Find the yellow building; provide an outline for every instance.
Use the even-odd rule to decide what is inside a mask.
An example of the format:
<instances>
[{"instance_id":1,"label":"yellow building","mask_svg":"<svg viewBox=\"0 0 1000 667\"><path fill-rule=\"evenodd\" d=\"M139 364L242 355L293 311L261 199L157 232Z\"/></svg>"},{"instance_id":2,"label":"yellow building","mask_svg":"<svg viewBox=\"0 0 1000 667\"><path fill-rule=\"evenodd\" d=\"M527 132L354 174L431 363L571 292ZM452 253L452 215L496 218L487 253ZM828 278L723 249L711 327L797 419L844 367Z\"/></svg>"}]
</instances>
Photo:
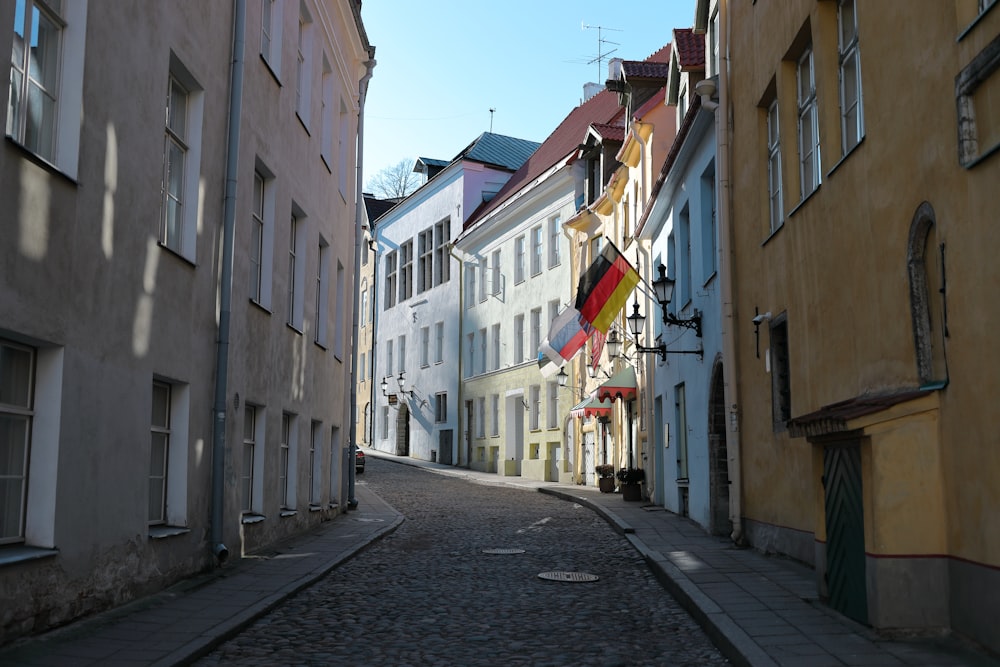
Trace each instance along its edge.
<instances>
[{"instance_id":1,"label":"yellow building","mask_svg":"<svg viewBox=\"0 0 1000 667\"><path fill-rule=\"evenodd\" d=\"M1000 650L1000 532L996 528L1000 497L1000 457L990 403L1000 394L1000 354L993 343L1000 319L996 298L1000 236L995 225L1000 173L1000 10L995 2L980 0L885 2L790 0L780 3L721 2L719 28L727 58L719 88L730 131L719 139L731 167L722 195L723 217L731 229L742 473L741 511L745 538L757 548L788 554L815 565L819 590L838 611L880 629L945 628Z\"/></svg>"}]
</instances>

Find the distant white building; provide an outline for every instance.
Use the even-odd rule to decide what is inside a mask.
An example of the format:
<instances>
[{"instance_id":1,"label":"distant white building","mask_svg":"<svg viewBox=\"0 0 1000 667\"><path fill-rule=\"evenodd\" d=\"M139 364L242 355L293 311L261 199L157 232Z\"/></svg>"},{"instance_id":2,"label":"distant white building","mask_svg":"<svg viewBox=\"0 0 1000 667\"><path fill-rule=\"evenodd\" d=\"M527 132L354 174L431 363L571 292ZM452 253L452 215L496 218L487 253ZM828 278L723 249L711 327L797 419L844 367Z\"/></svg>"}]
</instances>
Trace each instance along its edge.
<instances>
[{"instance_id":1,"label":"distant white building","mask_svg":"<svg viewBox=\"0 0 1000 667\"><path fill-rule=\"evenodd\" d=\"M436 172L416 191L375 222L376 254L375 341L374 345L376 400L373 446L379 450L414 458L467 466L469 457L458 448L460 362L460 335L459 306L462 297L457 263L452 254L452 242L461 231L465 220L496 193L537 147L537 143L485 132L443 168L438 161L421 160L418 166L431 165Z\"/></svg>"}]
</instances>

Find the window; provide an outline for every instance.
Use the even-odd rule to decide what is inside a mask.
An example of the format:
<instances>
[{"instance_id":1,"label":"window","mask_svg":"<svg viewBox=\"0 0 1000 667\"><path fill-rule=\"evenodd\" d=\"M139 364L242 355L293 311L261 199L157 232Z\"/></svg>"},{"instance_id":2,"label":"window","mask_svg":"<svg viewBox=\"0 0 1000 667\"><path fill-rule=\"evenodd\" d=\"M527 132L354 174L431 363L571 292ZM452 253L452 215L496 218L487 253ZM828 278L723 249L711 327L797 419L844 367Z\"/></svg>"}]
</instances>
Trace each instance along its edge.
<instances>
[{"instance_id":1,"label":"window","mask_svg":"<svg viewBox=\"0 0 1000 667\"><path fill-rule=\"evenodd\" d=\"M715 166L713 161L702 174L700 179L701 211L701 237L700 241L702 253L702 272L703 282L707 282L717 271L717 230L715 176Z\"/></svg>"},{"instance_id":2,"label":"window","mask_svg":"<svg viewBox=\"0 0 1000 667\"><path fill-rule=\"evenodd\" d=\"M315 342L320 345L326 345L328 292L329 278L329 246L325 239L320 236L318 247L318 262L316 283L316 298L315 311L316 315L315 334Z\"/></svg>"},{"instance_id":3,"label":"window","mask_svg":"<svg viewBox=\"0 0 1000 667\"><path fill-rule=\"evenodd\" d=\"M273 179L260 168L254 171L253 192L253 207L251 217L251 228L249 253L250 259L249 291L251 300L265 309L270 309L271 261L273 254L274 222Z\"/></svg>"},{"instance_id":4,"label":"window","mask_svg":"<svg viewBox=\"0 0 1000 667\"><path fill-rule=\"evenodd\" d=\"M429 327L425 326L420 328L420 366L425 367L429 366L429 356L430 334Z\"/></svg>"},{"instance_id":5,"label":"window","mask_svg":"<svg viewBox=\"0 0 1000 667\"><path fill-rule=\"evenodd\" d=\"M499 410L500 398L498 394L493 394L491 397L491 435L495 437L499 435Z\"/></svg>"},{"instance_id":6,"label":"window","mask_svg":"<svg viewBox=\"0 0 1000 667\"><path fill-rule=\"evenodd\" d=\"M531 245L530 268L532 276L540 274L542 269L542 255L543 235L542 226L539 225L531 229Z\"/></svg>"},{"instance_id":7,"label":"window","mask_svg":"<svg viewBox=\"0 0 1000 667\"><path fill-rule=\"evenodd\" d=\"M485 327L479 330L480 348L480 352L479 356L480 366L480 373L485 373L487 370L487 331Z\"/></svg>"},{"instance_id":8,"label":"window","mask_svg":"<svg viewBox=\"0 0 1000 667\"><path fill-rule=\"evenodd\" d=\"M258 457L259 452L257 448L258 426L258 411L256 406L246 405L244 412L244 420L241 475L240 476L240 488L241 510L245 513L253 512L258 500L255 494L257 483L255 471L259 462Z\"/></svg>"},{"instance_id":9,"label":"window","mask_svg":"<svg viewBox=\"0 0 1000 667\"><path fill-rule=\"evenodd\" d=\"M719 35L720 21L718 7L716 7L709 20L708 31L708 61L706 71L706 77L714 77L720 74L719 45Z\"/></svg>"},{"instance_id":10,"label":"window","mask_svg":"<svg viewBox=\"0 0 1000 667\"><path fill-rule=\"evenodd\" d=\"M686 394L685 385L682 383L675 386L675 413L677 480L687 480L689 476L688 467L688 430L686 410Z\"/></svg>"},{"instance_id":11,"label":"window","mask_svg":"<svg viewBox=\"0 0 1000 667\"><path fill-rule=\"evenodd\" d=\"M165 106L166 114L166 124L163 174L161 184L161 207L160 242L168 248L181 252L183 239L181 226L184 212L185 195L184 190L186 153L188 149L186 138L188 92L172 74L169 78L167 101Z\"/></svg>"},{"instance_id":12,"label":"window","mask_svg":"<svg viewBox=\"0 0 1000 667\"><path fill-rule=\"evenodd\" d=\"M361 289L360 318L360 325L365 326L369 321L369 303L370 305L368 287L363 284Z\"/></svg>"},{"instance_id":13,"label":"window","mask_svg":"<svg viewBox=\"0 0 1000 667\"><path fill-rule=\"evenodd\" d=\"M449 281L450 277L450 269L448 244L450 240L449 224L450 220L445 220L436 224L434 236L435 244L435 286Z\"/></svg>"},{"instance_id":14,"label":"window","mask_svg":"<svg viewBox=\"0 0 1000 667\"><path fill-rule=\"evenodd\" d=\"M435 363L443 363L444 339L444 322L440 321L435 324L435 336L436 340L435 353Z\"/></svg>"},{"instance_id":15,"label":"window","mask_svg":"<svg viewBox=\"0 0 1000 667\"><path fill-rule=\"evenodd\" d=\"M840 95L842 135L842 151L844 156L859 143L864 134L864 123L862 109L862 97L857 18L854 0L840 0L838 8Z\"/></svg>"},{"instance_id":16,"label":"window","mask_svg":"<svg viewBox=\"0 0 1000 667\"><path fill-rule=\"evenodd\" d=\"M399 254L399 259L400 265L398 283L399 281L399 302L412 297L413 281L413 245L412 240L408 240L400 245Z\"/></svg>"},{"instance_id":17,"label":"window","mask_svg":"<svg viewBox=\"0 0 1000 667\"><path fill-rule=\"evenodd\" d=\"M541 342L541 308L535 308L530 311L530 346L529 353L533 356L537 355Z\"/></svg>"},{"instance_id":18,"label":"window","mask_svg":"<svg viewBox=\"0 0 1000 667\"><path fill-rule=\"evenodd\" d=\"M262 0L262 20L260 53L262 58L276 76L280 75L282 34L281 30L282 0Z\"/></svg>"},{"instance_id":19,"label":"window","mask_svg":"<svg viewBox=\"0 0 1000 667\"><path fill-rule=\"evenodd\" d=\"M686 86L682 86L677 97L677 111L679 119L683 119L686 114L688 106L687 99L687 90ZM679 120L677 124L681 124Z\"/></svg>"},{"instance_id":20,"label":"window","mask_svg":"<svg viewBox=\"0 0 1000 667\"><path fill-rule=\"evenodd\" d=\"M479 271L479 302L485 302L487 297L487 261L485 257L479 259L479 263L478 267Z\"/></svg>"},{"instance_id":21,"label":"window","mask_svg":"<svg viewBox=\"0 0 1000 667\"><path fill-rule=\"evenodd\" d=\"M501 252L499 249L493 251L492 255L491 274L491 295L497 295L501 293L502 282L501 271Z\"/></svg>"},{"instance_id":22,"label":"window","mask_svg":"<svg viewBox=\"0 0 1000 667\"><path fill-rule=\"evenodd\" d=\"M335 295L335 322L333 348L334 352L337 356L342 358L344 349L345 330L346 280L344 267L338 259L336 272Z\"/></svg>"},{"instance_id":23,"label":"window","mask_svg":"<svg viewBox=\"0 0 1000 667\"><path fill-rule=\"evenodd\" d=\"M2 431L3 456L0 460L0 498L4 499L0 507L0 544L24 541L29 467L34 414L33 405L35 375L35 353L33 349L0 339L0 424Z\"/></svg>"},{"instance_id":24,"label":"window","mask_svg":"<svg viewBox=\"0 0 1000 667\"><path fill-rule=\"evenodd\" d=\"M286 413L282 413L281 435L281 439L279 447L279 457L278 486L281 500L280 505L280 509L286 509L294 506L294 500L289 497L289 461L291 429L292 416Z\"/></svg>"},{"instance_id":25,"label":"window","mask_svg":"<svg viewBox=\"0 0 1000 667\"><path fill-rule=\"evenodd\" d=\"M501 340L501 328L499 323L497 323L492 325L491 338L492 336L492 351L491 366L492 370L498 370L500 366Z\"/></svg>"},{"instance_id":26,"label":"window","mask_svg":"<svg viewBox=\"0 0 1000 667\"><path fill-rule=\"evenodd\" d=\"M318 421L312 421L311 426L308 456L308 483L310 503L311 506L318 506L321 496L320 488L321 470L321 464L322 456L318 453L322 451L322 423ZM389 410L386 406L385 411Z\"/></svg>"},{"instance_id":27,"label":"window","mask_svg":"<svg viewBox=\"0 0 1000 667\"><path fill-rule=\"evenodd\" d=\"M148 520L150 524L161 524L166 522L168 459L170 440L170 385L160 382L154 382L152 390L151 439L149 474Z\"/></svg>"},{"instance_id":28,"label":"window","mask_svg":"<svg viewBox=\"0 0 1000 667\"><path fill-rule=\"evenodd\" d=\"M678 255L680 262L678 279L679 297L678 307L682 308L692 299L692 267L691 238L690 209L686 202L678 217Z\"/></svg>"},{"instance_id":29,"label":"window","mask_svg":"<svg viewBox=\"0 0 1000 667\"><path fill-rule=\"evenodd\" d=\"M466 349L466 363L464 367L464 374L466 378L472 377L474 373L475 351L475 334L473 333L467 334Z\"/></svg>"},{"instance_id":30,"label":"window","mask_svg":"<svg viewBox=\"0 0 1000 667\"><path fill-rule=\"evenodd\" d=\"M525 360L525 319L523 314L519 314L515 316L514 325L514 363L519 364Z\"/></svg>"},{"instance_id":31,"label":"window","mask_svg":"<svg viewBox=\"0 0 1000 667\"><path fill-rule=\"evenodd\" d=\"M515 285L524 282L525 278L525 236L520 236L515 239L515 260L514 275Z\"/></svg>"},{"instance_id":32,"label":"window","mask_svg":"<svg viewBox=\"0 0 1000 667\"><path fill-rule=\"evenodd\" d=\"M62 38L62 19L42 3L29 0L16 0L14 36L10 75L10 94L7 117L7 133L26 148L51 162L55 162L56 114L58 98L58 79Z\"/></svg>"},{"instance_id":33,"label":"window","mask_svg":"<svg viewBox=\"0 0 1000 667\"><path fill-rule=\"evenodd\" d=\"M561 231L559 214L548 219L549 231L548 262L548 268L551 269L560 264L560 239Z\"/></svg>"},{"instance_id":34,"label":"window","mask_svg":"<svg viewBox=\"0 0 1000 667\"><path fill-rule=\"evenodd\" d=\"M546 382L547 396L547 428L552 429L558 428L558 382Z\"/></svg>"},{"instance_id":35,"label":"window","mask_svg":"<svg viewBox=\"0 0 1000 667\"><path fill-rule=\"evenodd\" d=\"M313 42L313 22L304 2L300 6L300 11L298 23L296 77L296 112L304 125L308 128L310 118L313 60L312 56Z\"/></svg>"},{"instance_id":36,"label":"window","mask_svg":"<svg viewBox=\"0 0 1000 667\"><path fill-rule=\"evenodd\" d=\"M163 380L154 380L151 386L151 442L148 487L148 521L151 526L167 525L181 528L187 525L186 511L187 503L187 468L189 409L189 385L181 383L173 383Z\"/></svg>"},{"instance_id":37,"label":"window","mask_svg":"<svg viewBox=\"0 0 1000 667\"><path fill-rule=\"evenodd\" d=\"M288 268L287 280L288 284L288 316L287 323L297 330L301 331L303 327L303 297L305 277L305 249L306 237L301 232L300 214L293 210L289 223Z\"/></svg>"},{"instance_id":38,"label":"window","mask_svg":"<svg viewBox=\"0 0 1000 667\"><path fill-rule=\"evenodd\" d=\"M447 393L442 392L435 394L435 421L438 423L446 422L448 418L447 401Z\"/></svg>"},{"instance_id":39,"label":"window","mask_svg":"<svg viewBox=\"0 0 1000 667\"><path fill-rule=\"evenodd\" d=\"M334 127L335 121L334 116L335 112L334 91L335 80L332 67L326 54L323 53L321 89L322 87L321 110L321 156L328 170L334 170Z\"/></svg>"},{"instance_id":40,"label":"window","mask_svg":"<svg viewBox=\"0 0 1000 667\"><path fill-rule=\"evenodd\" d=\"M387 405L381 407L381 438L384 440L389 438L389 408Z\"/></svg>"},{"instance_id":41,"label":"window","mask_svg":"<svg viewBox=\"0 0 1000 667\"><path fill-rule=\"evenodd\" d=\"M787 321L782 315L771 322L770 333L770 346L772 389L772 406L774 431L783 431L786 427L786 423L791 417L790 392L790 366L787 325Z\"/></svg>"},{"instance_id":42,"label":"window","mask_svg":"<svg viewBox=\"0 0 1000 667\"><path fill-rule=\"evenodd\" d=\"M398 371L401 373L406 371L406 335L401 335L398 339Z\"/></svg>"},{"instance_id":43,"label":"window","mask_svg":"<svg viewBox=\"0 0 1000 667\"><path fill-rule=\"evenodd\" d=\"M485 438L485 397L477 397L475 400L476 412L475 419L476 437L481 438Z\"/></svg>"},{"instance_id":44,"label":"window","mask_svg":"<svg viewBox=\"0 0 1000 667\"><path fill-rule=\"evenodd\" d=\"M554 321L558 315L560 311L560 299L553 299L548 302L548 322L550 323Z\"/></svg>"},{"instance_id":45,"label":"window","mask_svg":"<svg viewBox=\"0 0 1000 667\"><path fill-rule=\"evenodd\" d=\"M367 376L366 374L367 370L366 363L367 353L363 351L359 353L358 375L358 379L364 381Z\"/></svg>"},{"instance_id":46,"label":"window","mask_svg":"<svg viewBox=\"0 0 1000 667\"><path fill-rule=\"evenodd\" d=\"M397 287L397 264L398 256L396 250L388 252L385 256L384 273L385 278L384 297L384 309L388 309L396 305Z\"/></svg>"},{"instance_id":47,"label":"window","mask_svg":"<svg viewBox=\"0 0 1000 667\"><path fill-rule=\"evenodd\" d=\"M529 430L540 430L540 412L541 402L539 385L531 385L529 388Z\"/></svg>"},{"instance_id":48,"label":"window","mask_svg":"<svg viewBox=\"0 0 1000 667\"><path fill-rule=\"evenodd\" d=\"M385 357L385 370L386 376L390 376L394 374L393 357L393 350L394 344L392 340L386 340Z\"/></svg>"},{"instance_id":49,"label":"window","mask_svg":"<svg viewBox=\"0 0 1000 667\"><path fill-rule=\"evenodd\" d=\"M799 59L797 67L797 94L800 168L800 195L803 200L821 184L820 165L820 151L818 118L813 51L810 46Z\"/></svg>"},{"instance_id":50,"label":"window","mask_svg":"<svg viewBox=\"0 0 1000 667\"><path fill-rule=\"evenodd\" d=\"M433 227L421 232L418 236L418 263L417 292L421 293L429 289L433 286L433 254L434 250L433 239Z\"/></svg>"},{"instance_id":51,"label":"window","mask_svg":"<svg viewBox=\"0 0 1000 667\"><path fill-rule=\"evenodd\" d=\"M464 262L466 282L466 308L468 309L473 307L477 303L474 296L476 291L476 269L475 265L469 262Z\"/></svg>"},{"instance_id":52,"label":"window","mask_svg":"<svg viewBox=\"0 0 1000 667\"><path fill-rule=\"evenodd\" d=\"M778 107L777 100L773 100L769 106L767 112L768 169L768 185L770 216L770 232L774 232L782 226L784 217L782 191L782 179Z\"/></svg>"}]
</instances>

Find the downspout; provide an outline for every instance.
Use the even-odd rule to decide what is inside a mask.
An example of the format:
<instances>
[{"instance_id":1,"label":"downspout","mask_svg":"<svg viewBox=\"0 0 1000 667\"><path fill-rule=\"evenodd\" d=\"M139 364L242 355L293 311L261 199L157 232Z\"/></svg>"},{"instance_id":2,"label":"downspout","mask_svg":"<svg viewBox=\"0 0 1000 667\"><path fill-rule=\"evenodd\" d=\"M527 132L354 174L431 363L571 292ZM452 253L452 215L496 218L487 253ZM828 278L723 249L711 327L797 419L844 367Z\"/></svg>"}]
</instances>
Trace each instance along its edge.
<instances>
[{"instance_id":1,"label":"downspout","mask_svg":"<svg viewBox=\"0 0 1000 667\"><path fill-rule=\"evenodd\" d=\"M361 272L361 256L364 239L364 200L362 183L363 173L364 113L367 90L376 62L374 58L375 48L370 46L368 50L369 59L364 63L366 71L359 83L359 104L357 142L356 209L355 213L356 223L354 262L354 279L356 282ZM350 397L350 417L348 459L348 497L347 506L349 510L357 508L358 501L355 495L356 475L355 459L357 448L357 382L359 358L359 301L356 283L352 308L352 360L349 389Z\"/></svg>"},{"instance_id":2,"label":"downspout","mask_svg":"<svg viewBox=\"0 0 1000 667\"><path fill-rule=\"evenodd\" d=\"M717 157L719 162L720 236L721 273L723 277L721 298L722 306L723 377L725 402L729 409L730 431L726 438L729 461L730 491L730 520L733 528L731 537L734 542L741 544L744 540L742 525L742 473L740 437L739 393L736 381L738 363L735 333L737 311L734 299L733 249L732 244L733 204L730 190L731 182L730 108L728 79L730 58L729 53L730 24L728 14L728 0L719 3L721 64L720 68L719 105L715 110L717 139Z\"/></svg>"},{"instance_id":3,"label":"downspout","mask_svg":"<svg viewBox=\"0 0 1000 667\"><path fill-rule=\"evenodd\" d=\"M220 566L228 559L229 551L223 542L223 530L225 487L226 429L228 382L228 358L232 294L235 233L235 217L242 95L243 91L245 26L246 18L245 0L234 0L234 22L229 110L227 158L223 228L222 259L219 291L220 307L217 345L212 456L211 548Z\"/></svg>"}]
</instances>

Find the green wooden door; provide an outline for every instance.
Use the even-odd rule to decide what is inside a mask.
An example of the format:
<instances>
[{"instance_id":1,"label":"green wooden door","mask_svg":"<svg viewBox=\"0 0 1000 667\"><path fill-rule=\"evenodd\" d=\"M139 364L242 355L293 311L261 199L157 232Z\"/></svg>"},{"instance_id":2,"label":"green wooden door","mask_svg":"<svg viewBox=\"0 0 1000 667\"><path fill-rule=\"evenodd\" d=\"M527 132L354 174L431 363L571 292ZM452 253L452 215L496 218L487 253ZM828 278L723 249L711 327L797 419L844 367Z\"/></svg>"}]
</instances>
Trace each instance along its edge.
<instances>
[{"instance_id":1,"label":"green wooden door","mask_svg":"<svg viewBox=\"0 0 1000 667\"><path fill-rule=\"evenodd\" d=\"M824 470L825 508L827 532L827 579L830 605L839 612L864 624L868 623L865 565L865 554L860 443L853 441L842 446L827 446L824 451Z\"/></svg>"}]
</instances>

